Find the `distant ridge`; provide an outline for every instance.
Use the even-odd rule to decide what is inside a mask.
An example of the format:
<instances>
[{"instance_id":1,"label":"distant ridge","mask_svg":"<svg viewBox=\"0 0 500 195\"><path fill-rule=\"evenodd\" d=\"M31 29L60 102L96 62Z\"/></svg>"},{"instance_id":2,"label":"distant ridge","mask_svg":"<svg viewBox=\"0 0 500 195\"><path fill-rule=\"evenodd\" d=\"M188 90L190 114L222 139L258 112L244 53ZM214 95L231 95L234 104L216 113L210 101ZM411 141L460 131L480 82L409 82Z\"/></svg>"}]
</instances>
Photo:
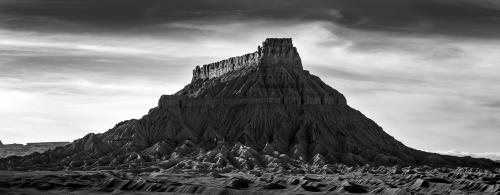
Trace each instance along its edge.
<instances>
[{"instance_id":1,"label":"distant ridge","mask_svg":"<svg viewBox=\"0 0 500 195\"><path fill-rule=\"evenodd\" d=\"M337 163L351 165L392 165L411 166L422 165L455 167L459 166L489 168L500 167L500 164L491 160L449 156L425 152L409 148L386 133L376 123L348 105L343 95L303 69L299 54L289 38L282 39L268 38L253 53L194 68L192 82L173 95L165 95L160 98L158 105L141 118L124 121L102 134L89 134L68 145L40 154L35 154L24 157L11 157L0 161L0 169L115 169L156 164L165 169L190 169L223 171L261 169L316 172L331 172L329 165Z\"/></svg>"},{"instance_id":2,"label":"distant ridge","mask_svg":"<svg viewBox=\"0 0 500 195\"><path fill-rule=\"evenodd\" d=\"M31 154L37 152L44 152L48 150L53 149L57 147L62 146L69 144L69 142L47 142L27 143L26 145L20 144L2 144L0 140L0 158L4 158L10 156L23 156Z\"/></svg>"}]
</instances>

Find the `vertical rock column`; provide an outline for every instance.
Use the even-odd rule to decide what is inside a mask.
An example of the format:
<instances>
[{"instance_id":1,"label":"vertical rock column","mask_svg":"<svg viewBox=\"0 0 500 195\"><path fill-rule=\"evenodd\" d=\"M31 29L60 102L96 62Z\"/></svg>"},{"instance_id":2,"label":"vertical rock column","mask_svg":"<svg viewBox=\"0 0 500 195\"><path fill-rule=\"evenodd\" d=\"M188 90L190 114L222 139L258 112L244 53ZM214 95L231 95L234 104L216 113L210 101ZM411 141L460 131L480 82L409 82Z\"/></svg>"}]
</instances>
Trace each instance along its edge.
<instances>
[{"instance_id":1,"label":"vertical rock column","mask_svg":"<svg viewBox=\"0 0 500 195\"><path fill-rule=\"evenodd\" d=\"M296 48L293 46L291 38L267 38L263 43L259 53L261 53L261 58L260 65L262 66L283 65L287 67L298 68L302 69L301 59L298 53Z\"/></svg>"}]
</instances>

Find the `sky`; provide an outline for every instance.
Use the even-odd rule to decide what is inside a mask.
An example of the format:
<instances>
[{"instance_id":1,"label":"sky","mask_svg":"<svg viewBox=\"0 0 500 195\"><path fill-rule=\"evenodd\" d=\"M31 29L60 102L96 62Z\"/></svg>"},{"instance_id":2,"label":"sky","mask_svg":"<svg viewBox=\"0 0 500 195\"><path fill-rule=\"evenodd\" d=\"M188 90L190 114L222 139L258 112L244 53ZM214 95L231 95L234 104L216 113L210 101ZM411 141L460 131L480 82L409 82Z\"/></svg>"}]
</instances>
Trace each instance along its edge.
<instances>
[{"instance_id":1,"label":"sky","mask_svg":"<svg viewBox=\"0 0 500 195\"><path fill-rule=\"evenodd\" d=\"M422 150L457 155L469 155L500 160L500 54L500 3L496 0L277 0L270 1L252 0L0 0L0 140L4 143L20 143L50 141L71 141L93 132L104 132L120 121L143 116L156 105L161 94L173 94L191 81L191 71L196 66L255 51L258 45L267 37L291 37L300 54L305 68L345 95L349 104L377 122L388 133L408 146Z\"/></svg>"}]
</instances>

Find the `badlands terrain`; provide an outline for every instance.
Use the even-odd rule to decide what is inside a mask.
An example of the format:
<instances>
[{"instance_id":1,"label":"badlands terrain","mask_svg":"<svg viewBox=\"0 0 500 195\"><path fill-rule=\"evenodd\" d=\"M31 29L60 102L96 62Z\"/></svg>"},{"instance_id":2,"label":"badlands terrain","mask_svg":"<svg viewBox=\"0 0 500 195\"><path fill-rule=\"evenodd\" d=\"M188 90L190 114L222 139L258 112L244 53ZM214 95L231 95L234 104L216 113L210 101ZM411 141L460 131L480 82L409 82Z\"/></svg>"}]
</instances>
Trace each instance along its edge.
<instances>
[{"instance_id":1,"label":"badlands terrain","mask_svg":"<svg viewBox=\"0 0 500 195\"><path fill-rule=\"evenodd\" d=\"M425 166L417 167L373 167L367 166L351 167L340 165L331 166L328 173L292 173L285 171L270 172L258 169L242 172L235 170L225 173L209 172L196 169L164 169L157 165L142 169L112 170L90 171L35 171L31 172L11 171L0 171L0 194L35 194L39 193L50 194L148 194L303 194L340 194L359 193L382 194L466 194L471 193L500 194L500 173L496 172L471 168L433 168Z\"/></svg>"}]
</instances>

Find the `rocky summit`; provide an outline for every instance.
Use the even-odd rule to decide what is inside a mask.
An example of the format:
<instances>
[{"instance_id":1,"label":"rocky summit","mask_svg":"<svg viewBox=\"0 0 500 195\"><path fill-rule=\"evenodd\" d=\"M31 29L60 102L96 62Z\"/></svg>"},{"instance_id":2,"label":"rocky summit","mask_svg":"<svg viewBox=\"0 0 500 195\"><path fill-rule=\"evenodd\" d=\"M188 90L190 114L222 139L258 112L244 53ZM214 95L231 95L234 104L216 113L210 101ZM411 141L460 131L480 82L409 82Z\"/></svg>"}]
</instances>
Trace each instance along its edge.
<instances>
[{"instance_id":1,"label":"rocky summit","mask_svg":"<svg viewBox=\"0 0 500 195\"><path fill-rule=\"evenodd\" d=\"M61 170L65 169L82 170L124 169L152 167L156 170L191 170L223 173L227 172L260 170L277 171L284 173L335 173L334 165L363 165L378 166L382 165L446 167L470 167L491 169L499 167L500 164L486 159L477 159L469 157L455 157L420 151L406 146L386 133L376 123L348 105L343 95L303 68L300 56L291 39L280 39L272 38L264 41L255 52L194 68L192 81L181 90L174 94L161 96L157 107L151 109L143 118L124 121L102 134L90 134L67 145L42 153L37 153L22 157L11 157L0 160L0 169L19 170ZM358 188L347 182L346 188ZM279 188L281 184L274 184L269 188Z\"/></svg>"}]
</instances>

